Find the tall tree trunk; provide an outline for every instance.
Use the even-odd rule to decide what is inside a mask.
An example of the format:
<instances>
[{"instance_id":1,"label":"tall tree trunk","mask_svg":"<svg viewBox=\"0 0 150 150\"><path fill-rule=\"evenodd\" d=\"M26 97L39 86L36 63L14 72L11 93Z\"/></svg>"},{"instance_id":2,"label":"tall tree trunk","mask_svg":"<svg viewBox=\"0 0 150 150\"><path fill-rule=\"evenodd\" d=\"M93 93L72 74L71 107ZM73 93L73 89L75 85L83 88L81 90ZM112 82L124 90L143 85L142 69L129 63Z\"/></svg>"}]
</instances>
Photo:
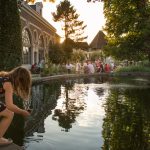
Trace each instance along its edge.
<instances>
[{"instance_id":1,"label":"tall tree trunk","mask_svg":"<svg viewBox=\"0 0 150 150\"><path fill-rule=\"evenodd\" d=\"M22 44L21 27L20 18L18 9L17 4L17 0L0 0L0 70L9 70L17 66L21 65L22 61Z\"/></svg>"}]
</instances>

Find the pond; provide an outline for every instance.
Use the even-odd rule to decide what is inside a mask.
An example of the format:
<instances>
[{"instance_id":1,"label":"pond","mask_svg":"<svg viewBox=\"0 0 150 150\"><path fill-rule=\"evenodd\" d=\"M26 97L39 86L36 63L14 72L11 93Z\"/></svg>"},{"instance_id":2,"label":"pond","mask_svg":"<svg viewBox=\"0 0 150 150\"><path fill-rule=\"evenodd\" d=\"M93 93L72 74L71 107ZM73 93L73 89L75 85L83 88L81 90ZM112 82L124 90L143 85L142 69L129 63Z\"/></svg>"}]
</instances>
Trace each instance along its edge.
<instances>
[{"instance_id":1,"label":"pond","mask_svg":"<svg viewBox=\"0 0 150 150\"><path fill-rule=\"evenodd\" d=\"M82 150L146 150L150 149L150 79L138 78L131 78L93 77L88 78L73 79L61 80L56 80L32 86L32 97L29 105L32 110L32 115L24 123L21 120L17 122L18 126L18 131L16 133L10 132L14 142L25 147L25 150L77 150L75 149ZM23 128L24 124L26 128Z\"/></svg>"}]
</instances>

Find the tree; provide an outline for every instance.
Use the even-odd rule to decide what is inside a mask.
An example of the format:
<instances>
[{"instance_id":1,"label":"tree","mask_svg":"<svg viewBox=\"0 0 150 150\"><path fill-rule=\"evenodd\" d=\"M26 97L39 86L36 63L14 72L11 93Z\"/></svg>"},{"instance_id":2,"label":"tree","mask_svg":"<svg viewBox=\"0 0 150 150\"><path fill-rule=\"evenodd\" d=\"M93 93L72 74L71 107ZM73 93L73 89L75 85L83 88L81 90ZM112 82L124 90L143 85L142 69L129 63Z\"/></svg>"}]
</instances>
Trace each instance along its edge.
<instances>
[{"instance_id":1,"label":"tree","mask_svg":"<svg viewBox=\"0 0 150 150\"><path fill-rule=\"evenodd\" d=\"M87 0L87 2L97 2L95 1L101 2L105 0Z\"/></svg>"},{"instance_id":2,"label":"tree","mask_svg":"<svg viewBox=\"0 0 150 150\"><path fill-rule=\"evenodd\" d=\"M43 2L48 2L46 1L51 2L55 2L57 0L43 0ZM29 2L33 3L37 0L26 0L26 2L28 2L29 4Z\"/></svg>"},{"instance_id":3,"label":"tree","mask_svg":"<svg viewBox=\"0 0 150 150\"><path fill-rule=\"evenodd\" d=\"M112 55L117 58L120 59L131 59L138 60L143 58L146 56L150 59L150 46L149 42L150 32L149 24L150 18L150 11L149 2L146 0L137 0L133 1L127 0L128 1L112 0L114 1L110 0L108 1L104 1L104 14L106 18L105 31L107 32L107 36L108 44L105 49L107 54Z\"/></svg>"},{"instance_id":4,"label":"tree","mask_svg":"<svg viewBox=\"0 0 150 150\"><path fill-rule=\"evenodd\" d=\"M66 61L70 60L73 50L73 47L75 47L75 43L72 39L68 38L67 39L66 38L62 44L62 49L63 49L65 56L64 54L65 58L65 62Z\"/></svg>"},{"instance_id":5,"label":"tree","mask_svg":"<svg viewBox=\"0 0 150 150\"><path fill-rule=\"evenodd\" d=\"M61 47L59 46L61 45L56 44L52 45L52 46L49 50L49 57L50 61L54 64L62 64L64 60L64 53Z\"/></svg>"},{"instance_id":6,"label":"tree","mask_svg":"<svg viewBox=\"0 0 150 150\"><path fill-rule=\"evenodd\" d=\"M62 22L64 24L62 29L64 30L65 34L65 39L63 45L63 49L65 53L66 58L69 59L71 55L72 51L72 49L75 45L74 42L82 41L88 37L84 36L83 37L85 27L87 26L83 25L83 21L79 21L78 19L79 15L76 12L76 10L71 4L68 0L65 0L61 2L59 3L61 4L57 5L57 11L52 13L54 21L57 22Z\"/></svg>"},{"instance_id":7,"label":"tree","mask_svg":"<svg viewBox=\"0 0 150 150\"><path fill-rule=\"evenodd\" d=\"M71 61L76 62L78 61L81 62L85 60L86 60L86 55L87 55L85 51L81 50L76 50L75 52L74 50L71 56Z\"/></svg>"},{"instance_id":8,"label":"tree","mask_svg":"<svg viewBox=\"0 0 150 150\"><path fill-rule=\"evenodd\" d=\"M17 4L17 0L8 1L4 0L1 0L0 3L0 16L1 20L0 27L0 70L9 70L17 66L21 65L22 55L22 42L21 29L20 18L18 9Z\"/></svg>"},{"instance_id":9,"label":"tree","mask_svg":"<svg viewBox=\"0 0 150 150\"><path fill-rule=\"evenodd\" d=\"M83 21L79 21L78 18L79 18L79 14L76 13L76 9L74 9L74 8L68 0L65 0L61 2L59 3L61 4L57 5L57 9L56 12L52 13L55 23L56 22L60 21L64 23L63 29L65 33L65 40L67 39L71 39L75 41L75 42L82 41L88 37L84 36L83 37L84 31L84 30L86 27L86 25L83 25Z\"/></svg>"}]
</instances>

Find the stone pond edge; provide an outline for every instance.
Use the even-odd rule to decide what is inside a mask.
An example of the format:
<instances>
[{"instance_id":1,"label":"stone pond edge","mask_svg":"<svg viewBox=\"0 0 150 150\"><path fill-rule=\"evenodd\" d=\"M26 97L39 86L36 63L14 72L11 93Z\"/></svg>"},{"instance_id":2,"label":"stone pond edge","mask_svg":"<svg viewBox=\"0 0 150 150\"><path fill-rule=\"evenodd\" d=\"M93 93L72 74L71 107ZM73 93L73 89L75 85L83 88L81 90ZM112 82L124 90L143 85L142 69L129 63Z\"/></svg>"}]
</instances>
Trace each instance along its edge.
<instances>
[{"instance_id":1,"label":"stone pond edge","mask_svg":"<svg viewBox=\"0 0 150 150\"><path fill-rule=\"evenodd\" d=\"M86 77L103 76L118 77L137 77L135 76L144 77L150 77L150 73L144 72L125 72L119 73L114 72L110 73L103 73L87 74L68 74L58 75L48 76L32 77L32 84L37 84L42 82L51 81L49 80L64 79L69 79L73 78Z\"/></svg>"}]
</instances>

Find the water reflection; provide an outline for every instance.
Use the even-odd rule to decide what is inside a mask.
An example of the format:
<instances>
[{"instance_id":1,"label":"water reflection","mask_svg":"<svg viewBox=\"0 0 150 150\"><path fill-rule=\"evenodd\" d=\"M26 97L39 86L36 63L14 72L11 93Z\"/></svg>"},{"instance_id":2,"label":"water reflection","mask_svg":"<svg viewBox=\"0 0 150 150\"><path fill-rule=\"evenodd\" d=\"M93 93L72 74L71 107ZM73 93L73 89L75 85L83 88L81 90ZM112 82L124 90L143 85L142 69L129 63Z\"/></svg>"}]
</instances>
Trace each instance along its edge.
<instances>
[{"instance_id":1,"label":"water reflection","mask_svg":"<svg viewBox=\"0 0 150 150\"><path fill-rule=\"evenodd\" d=\"M150 148L150 108L149 110L150 104L150 95L149 93L150 89L122 89L118 88L120 89L110 89L109 95L106 101L105 108L106 115L104 119L103 128L103 132L102 130L104 140L104 144L102 148L104 150L149 150Z\"/></svg>"},{"instance_id":2,"label":"water reflection","mask_svg":"<svg viewBox=\"0 0 150 150\"><path fill-rule=\"evenodd\" d=\"M32 109L32 115L26 122L25 128L26 136L33 135L34 132L40 133L44 133L45 132L44 123L45 118L51 114L52 112L51 110L55 108L57 101L58 98L60 94L60 88L61 84L60 82L56 82L54 83L49 83L45 84L35 85L32 87L32 96L30 108Z\"/></svg>"},{"instance_id":3,"label":"water reflection","mask_svg":"<svg viewBox=\"0 0 150 150\"><path fill-rule=\"evenodd\" d=\"M14 126L9 133L8 137L12 136L16 143L20 145L25 145L25 149L33 150L38 149L51 150L49 149L66 150L73 150L77 149L86 150L94 150L98 149L109 150L148 150L150 145L149 141L150 139L150 108L149 80L129 79L123 79L108 77L100 77L96 78L83 78L70 80L68 79L64 81L52 81L42 84L32 86L32 97L29 104L32 111L33 109L31 117L26 120L24 130L24 120L16 119L16 123L11 125ZM14 136L16 131L17 126L17 137Z\"/></svg>"},{"instance_id":4,"label":"water reflection","mask_svg":"<svg viewBox=\"0 0 150 150\"><path fill-rule=\"evenodd\" d=\"M45 150L54 149L70 150L74 150L73 145L77 142L73 143L76 140L82 141L82 144L77 144L78 149L83 149L90 150L93 146L98 149L99 145L99 139L94 137L101 137L97 131L100 127L98 117L99 119L101 107L99 107L102 104L98 102L99 96L96 96L94 92L94 86L90 86L90 84L84 85L84 79L76 79L74 80L68 80L61 82L55 82L47 84L43 84L35 86L33 86L32 91L32 95L31 108L33 109L32 116L26 123L25 132L26 132L25 145L25 149L37 149L37 143L44 143L43 147ZM66 142L65 141L65 136L56 129L58 129L61 131L69 132L72 127L75 127L75 123L77 124L77 128L76 132L72 131L69 138ZM95 140L95 144L87 147L87 144L84 144L88 141L92 141L93 144ZM62 143L65 142L67 146L61 146L60 142ZM58 123L59 128L56 126L54 122ZM92 136L89 133L97 133ZM50 143L56 141L58 142L54 144ZM70 144L70 149L67 145ZM100 115L102 116L105 114L103 113ZM60 86L55 86L58 84ZM59 135L57 138L57 133ZM94 109L98 107L98 109Z\"/></svg>"},{"instance_id":5,"label":"water reflection","mask_svg":"<svg viewBox=\"0 0 150 150\"><path fill-rule=\"evenodd\" d=\"M84 108L86 107L85 104L83 97L83 93L84 94L81 89L81 86L74 86L74 80L66 80L63 85L62 90L62 94L61 101L57 103L61 103L63 104L58 108L55 109L54 114L52 118L54 119L52 120L57 120L59 124L63 129L62 131L68 132L71 127L72 129L72 123L74 123L76 119L77 116L82 112L83 112ZM59 105L61 104L57 104Z\"/></svg>"}]
</instances>

